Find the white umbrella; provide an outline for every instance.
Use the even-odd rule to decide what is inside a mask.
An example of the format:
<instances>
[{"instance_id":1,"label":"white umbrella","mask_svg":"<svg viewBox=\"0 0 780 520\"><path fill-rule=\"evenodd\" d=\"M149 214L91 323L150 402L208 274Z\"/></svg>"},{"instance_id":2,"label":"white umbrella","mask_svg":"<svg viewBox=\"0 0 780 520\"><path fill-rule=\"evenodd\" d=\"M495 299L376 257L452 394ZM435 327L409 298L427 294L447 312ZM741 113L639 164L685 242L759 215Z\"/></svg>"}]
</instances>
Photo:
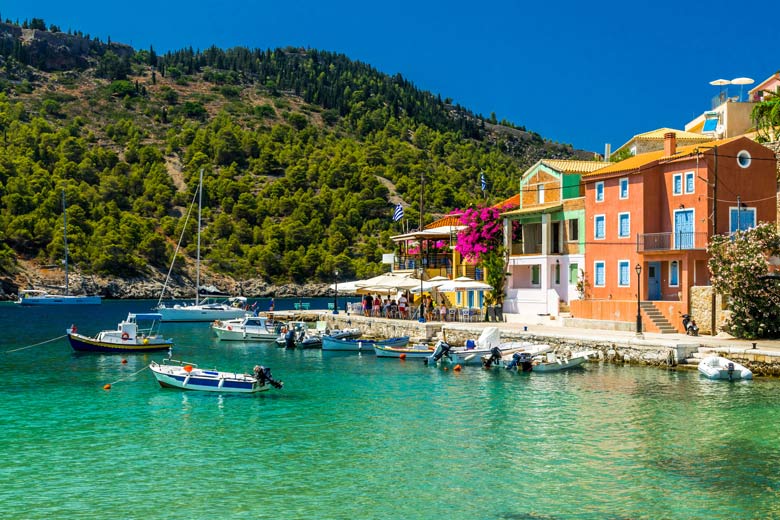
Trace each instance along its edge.
<instances>
[{"instance_id":1,"label":"white umbrella","mask_svg":"<svg viewBox=\"0 0 780 520\"><path fill-rule=\"evenodd\" d=\"M357 292L357 287L358 286L354 285L360 281L351 281L349 282L343 282L336 284L330 284L329 287L330 289L335 290L337 289L339 293L353 293Z\"/></svg>"},{"instance_id":2,"label":"white umbrella","mask_svg":"<svg viewBox=\"0 0 780 520\"><path fill-rule=\"evenodd\" d=\"M419 285L421 281L406 276L396 275L389 273L369 279L357 282L356 285L359 288L363 288L370 287L392 289L411 289Z\"/></svg>"},{"instance_id":3,"label":"white umbrella","mask_svg":"<svg viewBox=\"0 0 780 520\"><path fill-rule=\"evenodd\" d=\"M432 289L438 289L442 285L451 281L449 278L442 276L436 276L426 281L422 282L422 292L429 291ZM411 288L411 292L416 293L421 291L420 283L413 288Z\"/></svg>"},{"instance_id":4,"label":"white umbrella","mask_svg":"<svg viewBox=\"0 0 780 520\"><path fill-rule=\"evenodd\" d=\"M465 291L474 290L478 291L493 290L492 286L483 282L476 281L468 277L460 277L450 282L446 282L438 286L437 289L441 292L446 292Z\"/></svg>"}]
</instances>

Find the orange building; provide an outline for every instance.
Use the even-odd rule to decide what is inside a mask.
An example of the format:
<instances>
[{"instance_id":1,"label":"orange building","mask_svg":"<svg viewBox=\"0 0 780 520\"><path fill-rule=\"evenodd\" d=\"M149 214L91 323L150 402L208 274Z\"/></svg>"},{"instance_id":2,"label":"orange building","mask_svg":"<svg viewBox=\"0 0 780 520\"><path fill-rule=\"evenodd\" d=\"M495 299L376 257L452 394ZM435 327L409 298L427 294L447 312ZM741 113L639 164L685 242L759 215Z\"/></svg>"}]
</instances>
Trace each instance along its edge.
<instances>
[{"instance_id":1,"label":"orange building","mask_svg":"<svg viewBox=\"0 0 780 520\"><path fill-rule=\"evenodd\" d=\"M665 135L664 150L641 154L583 175L582 179L585 186L585 273L586 287L584 299L570 302L574 317L634 323L640 299L645 330L658 331L671 326L681 332L679 313L690 312L690 287L710 284L707 249L710 236L750 228L763 221L776 222L776 201L775 156L771 150L747 138L740 137L677 148L675 133ZM650 319L652 315L664 317L657 319Z\"/></svg>"}]
</instances>

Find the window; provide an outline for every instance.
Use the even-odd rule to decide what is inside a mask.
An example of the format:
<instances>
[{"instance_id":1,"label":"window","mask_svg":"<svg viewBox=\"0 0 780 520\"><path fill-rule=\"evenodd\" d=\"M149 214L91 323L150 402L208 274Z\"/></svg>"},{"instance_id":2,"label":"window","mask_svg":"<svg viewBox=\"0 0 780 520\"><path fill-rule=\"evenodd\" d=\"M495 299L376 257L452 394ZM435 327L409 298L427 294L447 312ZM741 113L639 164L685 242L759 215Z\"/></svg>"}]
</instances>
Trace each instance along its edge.
<instances>
[{"instance_id":1,"label":"window","mask_svg":"<svg viewBox=\"0 0 780 520\"><path fill-rule=\"evenodd\" d=\"M595 275L594 284L597 287L605 287L605 261L595 261L594 264L594 271Z\"/></svg>"},{"instance_id":2,"label":"window","mask_svg":"<svg viewBox=\"0 0 780 520\"><path fill-rule=\"evenodd\" d=\"M739 210L735 207L730 208L730 231L733 233L739 230L747 230L756 226L756 209L742 206Z\"/></svg>"},{"instance_id":3,"label":"window","mask_svg":"<svg viewBox=\"0 0 780 520\"><path fill-rule=\"evenodd\" d=\"M751 156L748 151L744 150L737 153L737 161L738 165L742 168L748 168L751 163Z\"/></svg>"},{"instance_id":4,"label":"window","mask_svg":"<svg viewBox=\"0 0 780 520\"><path fill-rule=\"evenodd\" d=\"M534 286L539 286L540 284L540 265L532 265L531 268L531 285Z\"/></svg>"},{"instance_id":5,"label":"window","mask_svg":"<svg viewBox=\"0 0 780 520\"><path fill-rule=\"evenodd\" d=\"M630 236L630 213L618 213L618 234L620 238L625 238Z\"/></svg>"},{"instance_id":6,"label":"window","mask_svg":"<svg viewBox=\"0 0 780 520\"><path fill-rule=\"evenodd\" d=\"M620 260L618 263L618 286L625 287L630 286L630 277L629 260Z\"/></svg>"},{"instance_id":7,"label":"window","mask_svg":"<svg viewBox=\"0 0 780 520\"><path fill-rule=\"evenodd\" d=\"M717 127L719 120L716 116L716 118L710 118L705 120L704 125L702 129L702 133L713 132L717 131Z\"/></svg>"},{"instance_id":8,"label":"window","mask_svg":"<svg viewBox=\"0 0 780 520\"><path fill-rule=\"evenodd\" d=\"M679 263L676 261L672 261L670 264L669 284L671 287L675 287L679 286Z\"/></svg>"},{"instance_id":9,"label":"window","mask_svg":"<svg viewBox=\"0 0 780 520\"><path fill-rule=\"evenodd\" d=\"M568 219L568 241L579 241L579 219Z\"/></svg>"},{"instance_id":10,"label":"window","mask_svg":"<svg viewBox=\"0 0 780 520\"><path fill-rule=\"evenodd\" d=\"M687 194L694 193L695 186L694 181L694 172L687 172L684 174L685 180L685 193Z\"/></svg>"},{"instance_id":11,"label":"window","mask_svg":"<svg viewBox=\"0 0 780 520\"><path fill-rule=\"evenodd\" d=\"M596 215L594 218L594 239L605 239L605 215Z\"/></svg>"},{"instance_id":12,"label":"window","mask_svg":"<svg viewBox=\"0 0 780 520\"><path fill-rule=\"evenodd\" d=\"M627 199L628 197L628 189L629 185L628 178L621 178L619 182L619 198L622 199Z\"/></svg>"},{"instance_id":13,"label":"window","mask_svg":"<svg viewBox=\"0 0 780 520\"><path fill-rule=\"evenodd\" d=\"M596 202L602 202L604 199L604 182L596 182L595 185L595 198Z\"/></svg>"},{"instance_id":14,"label":"window","mask_svg":"<svg viewBox=\"0 0 780 520\"><path fill-rule=\"evenodd\" d=\"M537 203L542 205L545 201L545 190L544 185L539 184L537 190Z\"/></svg>"},{"instance_id":15,"label":"window","mask_svg":"<svg viewBox=\"0 0 780 520\"><path fill-rule=\"evenodd\" d=\"M575 285L578 281L578 276L579 272L578 265L579 264L573 263L569 265L569 284Z\"/></svg>"},{"instance_id":16,"label":"window","mask_svg":"<svg viewBox=\"0 0 780 520\"><path fill-rule=\"evenodd\" d=\"M673 194L676 195L682 194L682 174L674 174L673 177Z\"/></svg>"}]
</instances>

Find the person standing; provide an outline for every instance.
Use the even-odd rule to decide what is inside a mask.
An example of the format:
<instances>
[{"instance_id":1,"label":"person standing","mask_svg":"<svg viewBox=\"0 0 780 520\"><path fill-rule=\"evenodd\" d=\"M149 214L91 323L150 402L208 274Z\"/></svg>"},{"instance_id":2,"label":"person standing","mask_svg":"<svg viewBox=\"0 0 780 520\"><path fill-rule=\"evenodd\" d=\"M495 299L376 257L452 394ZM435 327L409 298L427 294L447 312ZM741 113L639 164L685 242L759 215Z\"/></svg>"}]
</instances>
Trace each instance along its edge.
<instances>
[{"instance_id":1,"label":"person standing","mask_svg":"<svg viewBox=\"0 0 780 520\"><path fill-rule=\"evenodd\" d=\"M405 294L402 293L398 300L398 308L400 315L401 319L406 319L406 315L407 303L408 301L405 295Z\"/></svg>"}]
</instances>

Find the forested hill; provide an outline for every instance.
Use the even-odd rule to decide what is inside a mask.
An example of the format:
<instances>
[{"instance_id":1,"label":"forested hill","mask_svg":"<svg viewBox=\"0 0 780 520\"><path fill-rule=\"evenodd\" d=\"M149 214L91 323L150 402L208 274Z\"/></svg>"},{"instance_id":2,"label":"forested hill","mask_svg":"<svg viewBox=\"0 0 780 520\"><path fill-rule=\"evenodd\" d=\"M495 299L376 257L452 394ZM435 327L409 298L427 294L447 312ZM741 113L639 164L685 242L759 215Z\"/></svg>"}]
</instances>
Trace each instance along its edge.
<instances>
[{"instance_id":1,"label":"forested hill","mask_svg":"<svg viewBox=\"0 0 780 520\"><path fill-rule=\"evenodd\" d=\"M447 212L480 202L479 173L484 170L489 180L488 202L503 199L516 191L519 174L541 157L588 157L592 154L549 142L520 126L482 116L417 88L401 75L390 76L339 54L308 49L184 49L162 55L60 29L34 17L30 22L0 24L0 273L6 293L30 280L29 265L57 264L63 256L61 195L64 188L68 206L68 242L71 260L78 270L106 279L159 279L165 273L186 221L188 231L175 270L184 285L195 249L196 219L183 219L196 188L199 169L204 169L203 252L205 269L235 279L275 283L330 282L335 267L347 278L368 276L381 271L381 253L393 250L389 237L402 229L390 219L395 203L402 202L409 223L418 223L421 179L424 175L424 221L429 222Z\"/></svg>"}]
</instances>

